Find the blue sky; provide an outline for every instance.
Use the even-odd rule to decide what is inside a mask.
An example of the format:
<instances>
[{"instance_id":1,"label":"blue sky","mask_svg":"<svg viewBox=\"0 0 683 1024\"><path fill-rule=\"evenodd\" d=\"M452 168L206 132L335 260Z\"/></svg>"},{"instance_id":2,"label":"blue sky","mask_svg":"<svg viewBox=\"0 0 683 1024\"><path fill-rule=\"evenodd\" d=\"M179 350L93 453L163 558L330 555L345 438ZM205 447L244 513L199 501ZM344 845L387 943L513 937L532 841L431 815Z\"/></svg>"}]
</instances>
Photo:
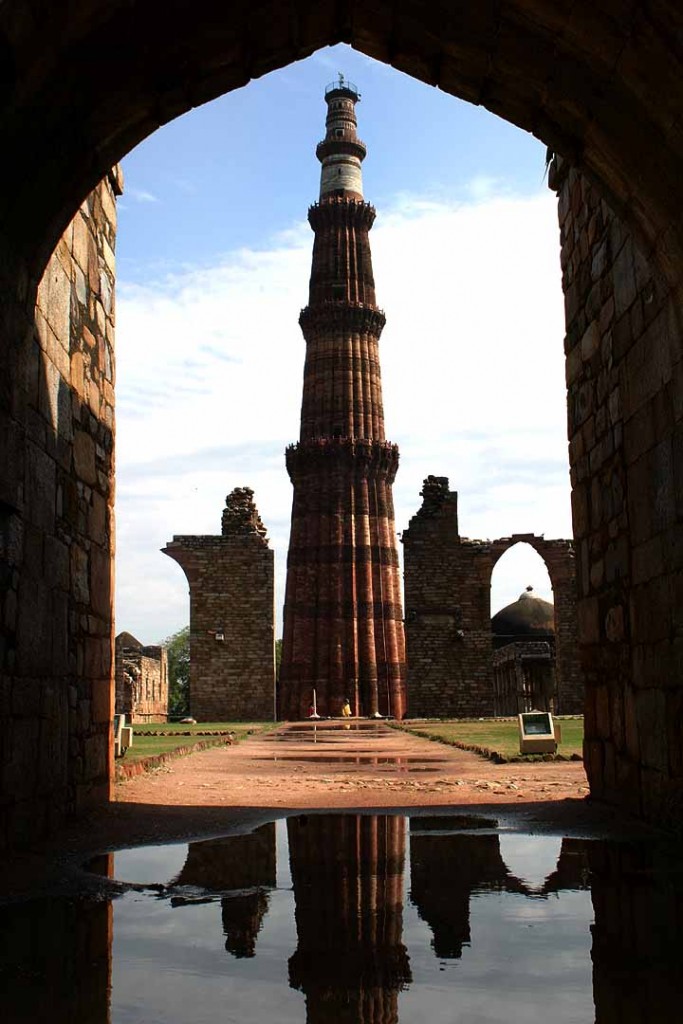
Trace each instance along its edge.
<instances>
[{"instance_id":1,"label":"blue sky","mask_svg":"<svg viewBox=\"0 0 683 1024\"><path fill-rule=\"evenodd\" d=\"M117 630L126 629L148 642L164 637L188 621L187 585L179 567L158 552L173 533L218 533L224 496L235 486L251 486L276 551L279 616L292 494L284 466L284 446L297 438L304 348L296 317L306 302L313 235L305 220L308 206L317 199L320 174L314 148L324 133L324 87L340 70L360 88L359 133L369 148L363 170L366 197L379 211L371 239L379 303L388 316L381 343L387 435L402 448L395 498L399 532L419 506L421 481L429 473L445 475L459 492L461 534L475 538L534 531L550 537L570 535L562 350L563 324L556 204L544 181L544 146L513 126L339 45L325 50L186 115L155 133L124 159L125 191L119 202L117 325L118 364ZM529 582L549 597L547 577L537 556L515 547L494 575L493 609L513 600Z\"/></svg>"}]
</instances>

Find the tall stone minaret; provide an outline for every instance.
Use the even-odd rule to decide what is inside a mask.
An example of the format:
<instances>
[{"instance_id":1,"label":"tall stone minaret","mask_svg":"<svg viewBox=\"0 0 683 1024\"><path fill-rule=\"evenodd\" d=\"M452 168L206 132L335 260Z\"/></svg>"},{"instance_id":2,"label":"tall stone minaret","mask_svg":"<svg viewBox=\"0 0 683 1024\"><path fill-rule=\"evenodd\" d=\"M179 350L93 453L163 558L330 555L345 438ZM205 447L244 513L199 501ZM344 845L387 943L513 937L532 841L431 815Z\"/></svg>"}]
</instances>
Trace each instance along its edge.
<instances>
[{"instance_id":1,"label":"tall stone minaret","mask_svg":"<svg viewBox=\"0 0 683 1024\"><path fill-rule=\"evenodd\" d=\"M375 217L375 209L363 200L361 165L367 149L357 136L355 107L360 98L356 87L341 76L324 90L327 106L326 135L315 151L322 165L319 202L309 209L308 218L315 235L308 305L299 320L306 343L300 441L287 449L287 467L294 489L284 617L284 631L279 697L279 716L290 720L306 716L315 689L319 714L338 715L347 697L355 715L390 714L400 719L405 714L405 653L399 569L391 488L398 465L398 447L385 440L378 343L386 319L376 303L368 234Z\"/></svg>"}]
</instances>

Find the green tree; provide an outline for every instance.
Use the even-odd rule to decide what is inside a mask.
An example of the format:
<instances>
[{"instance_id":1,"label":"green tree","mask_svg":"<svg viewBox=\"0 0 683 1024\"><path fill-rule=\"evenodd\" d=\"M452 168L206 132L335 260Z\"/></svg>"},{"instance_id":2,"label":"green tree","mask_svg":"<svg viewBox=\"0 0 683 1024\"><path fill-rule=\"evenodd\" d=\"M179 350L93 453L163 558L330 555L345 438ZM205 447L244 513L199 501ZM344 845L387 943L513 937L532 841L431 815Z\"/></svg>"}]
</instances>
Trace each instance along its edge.
<instances>
[{"instance_id":1,"label":"green tree","mask_svg":"<svg viewBox=\"0 0 683 1024\"><path fill-rule=\"evenodd\" d=\"M276 681L279 681L281 661L282 659L282 650L283 640L278 638L275 642L275 651Z\"/></svg>"},{"instance_id":2,"label":"green tree","mask_svg":"<svg viewBox=\"0 0 683 1024\"><path fill-rule=\"evenodd\" d=\"M169 696L169 715L176 716L184 716L189 714L190 635L190 628L186 626L170 636L164 642L168 656Z\"/></svg>"}]
</instances>

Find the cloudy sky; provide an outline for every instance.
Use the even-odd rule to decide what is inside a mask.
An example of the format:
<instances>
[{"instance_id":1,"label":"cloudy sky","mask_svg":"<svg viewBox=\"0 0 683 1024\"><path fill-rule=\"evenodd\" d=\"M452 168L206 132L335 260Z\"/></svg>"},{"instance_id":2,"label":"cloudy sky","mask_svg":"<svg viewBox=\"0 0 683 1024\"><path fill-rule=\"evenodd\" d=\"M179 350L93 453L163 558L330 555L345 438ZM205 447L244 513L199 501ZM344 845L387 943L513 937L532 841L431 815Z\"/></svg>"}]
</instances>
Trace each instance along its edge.
<instances>
[{"instance_id":1,"label":"cloudy sky","mask_svg":"<svg viewBox=\"0 0 683 1024\"><path fill-rule=\"evenodd\" d=\"M307 208L317 197L320 171L314 147L324 133L324 87L341 69L360 88L359 133L369 148L364 167L365 196L379 211L371 236L378 301L388 316L381 351L387 436L400 445L401 462L394 493L399 533L419 507L422 479L430 473L445 476L459 493L460 534L483 539L530 531L554 537L571 536L562 353L563 321L556 204L544 181L544 148L536 140L480 109L468 106L341 46L326 50L187 115L154 134L124 160L125 192L119 203L117 327L117 632L125 628L147 643L162 639L189 620L187 585L180 567L158 551L176 533L219 533L224 496L235 486L251 486L276 553L278 621L281 615L292 490L284 466L284 447L298 437L304 346L297 318L306 301L313 235L306 221ZM545 566L529 547L518 546L501 560L493 578L493 610L515 599L527 584L551 597Z\"/></svg>"}]
</instances>

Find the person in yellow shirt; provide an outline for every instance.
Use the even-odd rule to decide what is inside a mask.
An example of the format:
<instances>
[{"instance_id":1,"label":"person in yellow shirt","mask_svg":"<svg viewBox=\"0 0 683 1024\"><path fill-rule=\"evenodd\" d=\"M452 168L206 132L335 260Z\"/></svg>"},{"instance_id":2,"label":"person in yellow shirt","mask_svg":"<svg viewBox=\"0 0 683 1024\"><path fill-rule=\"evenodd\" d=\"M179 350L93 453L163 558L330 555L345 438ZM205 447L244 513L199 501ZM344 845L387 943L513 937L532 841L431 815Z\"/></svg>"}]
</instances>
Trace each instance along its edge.
<instances>
[{"instance_id":1,"label":"person in yellow shirt","mask_svg":"<svg viewBox=\"0 0 683 1024\"><path fill-rule=\"evenodd\" d=\"M350 702L347 696L344 701L342 709L342 716L347 718L351 716L352 712L351 711Z\"/></svg>"}]
</instances>

